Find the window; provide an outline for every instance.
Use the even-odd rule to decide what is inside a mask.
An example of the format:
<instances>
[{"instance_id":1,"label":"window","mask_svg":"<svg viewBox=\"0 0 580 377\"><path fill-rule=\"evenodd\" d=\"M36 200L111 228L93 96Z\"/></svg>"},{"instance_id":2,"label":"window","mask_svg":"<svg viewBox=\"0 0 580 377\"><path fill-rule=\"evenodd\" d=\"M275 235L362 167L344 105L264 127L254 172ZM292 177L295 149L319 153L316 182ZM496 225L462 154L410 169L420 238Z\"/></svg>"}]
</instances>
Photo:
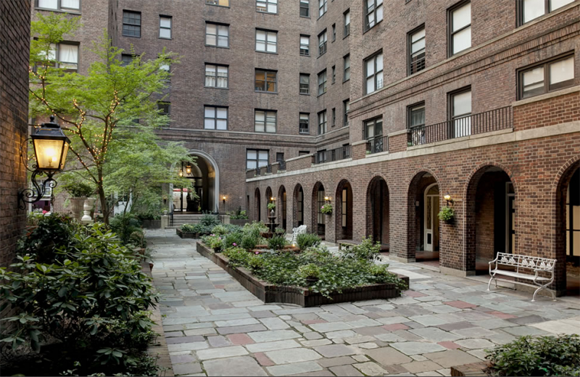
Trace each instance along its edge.
<instances>
[{"instance_id":1,"label":"window","mask_svg":"<svg viewBox=\"0 0 580 377\"><path fill-rule=\"evenodd\" d=\"M450 94L451 114L451 118L453 125L454 136L455 138L471 135L471 123L472 101L471 88L467 88Z\"/></svg>"},{"instance_id":2,"label":"window","mask_svg":"<svg viewBox=\"0 0 580 377\"><path fill-rule=\"evenodd\" d=\"M259 12L270 13L277 14L278 6L278 0L256 0L256 10Z\"/></svg>"},{"instance_id":3,"label":"window","mask_svg":"<svg viewBox=\"0 0 580 377\"><path fill-rule=\"evenodd\" d=\"M343 37L350 35L350 10L347 10L344 14L344 28Z\"/></svg>"},{"instance_id":4,"label":"window","mask_svg":"<svg viewBox=\"0 0 580 377\"><path fill-rule=\"evenodd\" d=\"M51 44L48 59L55 62L55 68L59 68L74 71L78 71L79 53L79 45L73 44L59 43L61 44Z\"/></svg>"},{"instance_id":5,"label":"window","mask_svg":"<svg viewBox=\"0 0 580 377\"><path fill-rule=\"evenodd\" d=\"M76 11L80 10L80 0L38 0L36 5L40 8L56 10L61 10L65 11L70 10L76 10Z\"/></svg>"},{"instance_id":6,"label":"window","mask_svg":"<svg viewBox=\"0 0 580 377\"><path fill-rule=\"evenodd\" d=\"M557 9L574 2L574 0L519 0L520 13L519 20L520 25L522 25L546 14Z\"/></svg>"},{"instance_id":7,"label":"window","mask_svg":"<svg viewBox=\"0 0 580 377\"><path fill-rule=\"evenodd\" d=\"M322 17L327 11L327 0L319 0L319 17Z\"/></svg>"},{"instance_id":8,"label":"window","mask_svg":"<svg viewBox=\"0 0 580 377\"><path fill-rule=\"evenodd\" d=\"M325 30L318 36L319 48L319 56L321 56L325 54L327 50L327 31Z\"/></svg>"},{"instance_id":9,"label":"window","mask_svg":"<svg viewBox=\"0 0 580 377\"><path fill-rule=\"evenodd\" d=\"M346 228L348 224L348 189L344 188L341 193L341 227Z\"/></svg>"},{"instance_id":10,"label":"window","mask_svg":"<svg viewBox=\"0 0 580 377\"><path fill-rule=\"evenodd\" d=\"M366 0L366 5L365 14L366 24L365 31L370 29L383 20L383 0Z\"/></svg>"},{"instance_id":11,"label":"window","mask_svg":"<svg viewBox=\"0 0 580 377\"><path fill-rule=\"evenodd\" d=\"M421 127L425 126L425 106L424 102L419 104L413 105L408 107L408 128L413 129L411 128Z\"/></svg>"},{"instance_id":12,"label":"window","mask_svg":"<svg viewBox=\"0 0 580 377\"><path fill-rule=\"evenodd\" d=\"M310 55L309 50L310 37L305 35L301 35L300 38L300 55L303 56L308 56Z\"/></svg>"},{"instance_id":13,"label":"window","mask_svg":"<svg viewBox=\"0 0 580 377\"><path fill-rule=\"evenodd\" d=\"M220 65L206 64L205 67L205 86L207 87L224 88L228 88L228 79L229 67Z\"/></svg>"},{"instance_id":14,"label":"window","mask_svg":"<svg viewBox=\"0 0 580 377\"><path fill-rule=\"evenodd\" d=\"M229 48L229 25L224 25L212 23L206 23L206 46L213 46L223 48Z\"/></svg>"},{"instance_id":15,"label":"window","mask_svg":"<svg viewBox=\"0 0 580 377\"><path fill-rule=\"evenodd\" d=\"M380 118L375 118L364 122L364 126L365 138L368 139L373 139L376 137L382 136L383 132L383 122L382 117L378 117Z\"/></svg>"},{"instance_id":16,"label":"window","mask_svg":"<svg viewBox=\"0 0 580 377\"><path fill-rule=\"evenodd\" d=\"M333 108L332 111L332 127L335 127L336 123L336 108Z\"/></svg>"},{"instance_id":17,"label":"window","mask_svg":"<svg viewBox=\"0 0 580 377\"><path fill-rule=\"evenodd\" d=\"M255 91L272 92L277 92L277 71L271 71L256 69L255 74Z\"/></svg>"},{"instance_id":18,"label":"window","mask_svg":"<svg viewBox=\"0 0 580 377\"><path fill-rule=\"evenodd\" d=\"M321 135L326 133L327 131L327 114L326 110L319 113L318 114L318 134Z\"/></svg>"},{"instance_id":19,"label":"window","mask_svg":"<svg viewBox=\"0 0 580 377\"><path fill-rule=\"evenodd\" d=\"M350 56L349 54L345 56L344 55L343 62L344 68L343 77L343 81L348 81L350 78Z\"/></svg>"},{"instance_id":20,"label":"window","mask_svg":"<svg viewBox=\"0 0 580 377\"><path fill-rule=\"evenodd\" d=\"M160 16L160 31L159 38L167 39L171 39L172 37L172 17L168 16Z\"/></svg>"},{"instance_id":21,"label":"window","mask_svg":"<svg viewBox=\"0 0 580 377\"><path fill-rule=\"evenodd\" d=\"M333 66L332 69L332 84L335 84L336 80L336 66Z\"/></svg>"},{"instance_id":22,"label":"window","mask_svg":"<svg viewBox=\"0 0 580 377\"><path fill-rule=\"evenodd\" d=\"M413 74L425 69L425 29L423 25L420 29L413 32L409 34L409 74Z\"/></svg>"},{"instance_id":23,"label":"window","mask_svg":"<svg viewBox=\"0 0 580 377\"><path fill-rule=\"evenodd\" d=\"M256 29L256 51L260 52L275 53L277 52L277 31L269 31Z\"/></svg>"},{"instance_id":24,"label":"window","mask_svg":"<svg viewBox=\"0 0 580 377\"><path fill-rule=\"evenodd\" d=\"M308 74L300 74L300 94L310 95L310 75Z\"/></svg>"},{"instance_id":25,"label":"window","mask_svg":"<svg viewBox=\"0 0 580 377\"><path fill-rule=\"evenodd\" d=\"M228 108L224 107L205 106L205 116L204 127L205 129L224 130L228 130Z\"/></svg>"},{"instance_id":26,"label":"window","mask_svg":"<svg viewBox=\"0 0 580 377\"><path fill-rule=\"evenodd\" d=\"M170 62L172 61L169 61L164 64L160 65L159 69L168 73L171 73L171 66ZM163 81L166 83L170 83L171 81L171 75L167 75L167 76Z\"/></svg>"},{"instance_id":27,"label":"window","mask_svg":"<svg viewBox=\"0 0 580 377\"><path fill-rule=\"evenodd\" d=\"M326 93L327 89L327 74L326 69L318 74L318 95L321 95Z\"/></svg>"},{"instance_id":28,"label":"window","mask_svg":"<svg viewBox=\"0 0 580 377\"><path fill-rule=\"evenodd\" d=\"M276 161L279 162L283 162L284 160L284 153L282 152L277 152L276 155Z\"/></svg>"},{"instance_id":29,"label":"window","mask_svg":"<svg viewBox=\"0 0 580 377\"><path fill-rule=\"evenodd\" d=\"M206 0L206 4L220 6L229 7L229 0Z\"/></svg>"},{"instance_id":30,"label":"window","mask_svg":"<svg viewBox=\"0 0 580 377\"><path fill-rule=\"evenodd\" d=\"M259 150L247 149L247 169L254 169L262 167L268 166L269 162L269 150Z\"/></svg>"},{"instance_id":31,"label":"window","mask_svg":"<svg viewBox=\"0 0 580 377\"><path fill-rule=\"evenodd\" d=\"M316 152L316 159L317 163L322 163L326 162L327 152L325 149L324 150L320 150ZM321 207L321 202L323 206L324 204L324 192L322 192L322 202L321 199L321 191L319 191L318 194L319 203L319 207L320 209ZM319 223L325 220L320 220L320 218L322 214L319 209Z\"/></svg>"},{"instance_id":32,"label":"window","mask_svg":"<svg viewBox=\"0 0 580 377\"><path fill-rule=\"evenodd\" d=\"M310 17L309 10L309 0L300 0L300 16L303 17Z\"/></svg>"},{"instance_id":33,"label":"window","mask_svg":"<svg viewBox=\"0 0 580 377\"><path fill-rule=\"evenodd\" d=\"M258 132L275 133L276 131L277 116L277 112L275 111L255 110L255 131Z\"/></svg>"},{"instance_id":34,"label":"window","mask_svg":"<svg viewBox=\"0 0 580 377\"><path fill-rule=\"evenodd\" d=\"M450 56L458 53L471 47L471 3L468 2L454 8L450 12L450 23L451 27L450 32L451 32L450 39Z\"/></svg>"},{"instance_id":35,"label":"window","mask_svg":"<svg viewBox=\"0 0 580 377\"><path fill-rule=\"evenodd\" d=\"M307 113L300 113L299 120L299 134L304 134L308 135L310 133L309 128L309 116L311 116Z\"/></svg>"},{"instance_id":36,"label":"window","mask_svg":"<svg viewBox=\"0 0 580 377\"><path fill-rule=\"evenodd\" d=\"M158 106L159 114L165 116L169 116L170 114L170 102L158 102L157 104Z\"/></svg>"},{"instance_id":37,"label":"window","mask_svg":"<svg viewBox=\"0 0 580 377\"><path fill-rule=\"evenodd\" d=\"M365 94L371 93L383 87L383 53L381 52L376 55L365 60L366 82L366 90Z\"/></svg>"},{"instance_id":38,"label":"window","mask_svg":"<svg viewBox=\"0 0 580 377\"><path fill-rule=\"evenodd\" d=\"M126 66L132 63L134 56L129 54L122 54L121 59L121 64L122 66Z\"/></svg>"},{"instance_id":39,"label":"window","mask_svg":"<svg viewBox=\"0 0 580 377\"><path fill-rule=\"evenodd\" d=\"M349 121L348 116L350 109L350 100L348 99L344 101L343 102L343 126L347 126L349 125Z\"/></svg>"},{"instance_id":40,"label":"window","mask_svg":"<svg viewBox=\"0 0 580 377\"><path fill-rule=\"evenodd\" d=\"M336 24L333 24L332 27L333 38L333 42L336 41Z\"/></svg>"},{"instance_id":41,"label":"window","mask_svg":"<svg viewBox=\"0 0 580 377\"><path fill-rule=\"evenodd\" d=\"M123 33L122 31L123 36L141 38L141 13L139 12L127 11L123 11Z\"/></svg>"},{"instance_id":42,"label":"window","mask_svg":"<svg viewBox=\"0 0 580 377\"><path fill-rule=\"evenodd\" d=\"M300 187L297 196L296 201L297 199L297 216L296 220L298 224L298 226L300 226L304 224L304 193L302 187ZM301 153L303 152L298 152Z\"/></svg>"},{"instance_id":43,"label":"window","mask_svg":"<svg viewBox=\"0 0 580 377\"><path fill-rule=\"evenodd\" d=\"M519 99L523 99L546 93L574 85L574 56L569 56L559 59L550 61L534 67L520 71L520 88Z\"/></svg>"}]
</instances>

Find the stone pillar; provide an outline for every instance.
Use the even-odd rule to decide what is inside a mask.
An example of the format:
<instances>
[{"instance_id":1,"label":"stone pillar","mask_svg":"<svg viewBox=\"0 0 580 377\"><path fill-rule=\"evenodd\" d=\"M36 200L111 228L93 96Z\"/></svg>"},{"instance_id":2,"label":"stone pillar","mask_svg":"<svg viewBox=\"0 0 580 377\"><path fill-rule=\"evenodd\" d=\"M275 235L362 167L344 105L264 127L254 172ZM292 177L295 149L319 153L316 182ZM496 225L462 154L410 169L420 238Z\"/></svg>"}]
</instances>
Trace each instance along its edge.
<instances>
[{"instance_id":1,"label":"stone pillar","mask_svg":"<svg viewBox=\"0 0 580 377\"><path fill-rule=\"evenodd\" d=\"M169 221L170 217L167 215L162 215L161 218L161 229L167 229L169 226Z\"/></svg>"}]
</instances>

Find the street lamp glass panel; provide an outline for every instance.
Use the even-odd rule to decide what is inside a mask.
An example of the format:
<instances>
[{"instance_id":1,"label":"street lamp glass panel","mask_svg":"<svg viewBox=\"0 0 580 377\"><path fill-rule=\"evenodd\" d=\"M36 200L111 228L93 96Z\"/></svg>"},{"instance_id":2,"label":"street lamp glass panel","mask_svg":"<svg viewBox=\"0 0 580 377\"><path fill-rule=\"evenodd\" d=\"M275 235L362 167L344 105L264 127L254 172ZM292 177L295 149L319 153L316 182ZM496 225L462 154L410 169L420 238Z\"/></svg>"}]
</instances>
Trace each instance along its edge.
<instances>
[{"instance_id":1,"label":"street lamp glass panel","mask_svg":"<svg viewBox=\"0 0 580 377\"><path fill-rule=\"evenodd\" d=\"M50 139L46 138L38 139L33 138L34 146L38 168L41 170L63 170L66 160L66 156L68 152L68 143L62 139Z\"/></svg>"}]
</instances>

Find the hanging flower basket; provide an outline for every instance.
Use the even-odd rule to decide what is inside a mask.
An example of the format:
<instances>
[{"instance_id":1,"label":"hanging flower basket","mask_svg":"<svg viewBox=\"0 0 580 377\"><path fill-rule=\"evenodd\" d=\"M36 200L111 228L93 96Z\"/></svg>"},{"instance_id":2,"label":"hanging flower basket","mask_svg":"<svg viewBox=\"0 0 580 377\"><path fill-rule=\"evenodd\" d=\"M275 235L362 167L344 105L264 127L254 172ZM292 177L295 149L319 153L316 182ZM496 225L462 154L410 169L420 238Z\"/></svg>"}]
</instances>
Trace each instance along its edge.
<instances>
[{"instance_id":1,"label":"hanging flower basket","mask_svg":"<svg viewBox=\"0 0 580 377\"><path fill-rule=\"evenodd\" d=\"M328 215L331 215L333 211L333 207L332 204L328 203L326 204L324 204L321 208L321 213Z\"/></svg>"},{"instance_id":2,"label":"hanging flower basket","mask_svg":"<svg viewBox=\"0 0 580 377\"><path fill-rule=\"evenodd\" d=\"M447 206L442 208L438 215L439 219L447 223L449 223L453 222L455 216L453 208Z\"/></svg>"}]
</instances>

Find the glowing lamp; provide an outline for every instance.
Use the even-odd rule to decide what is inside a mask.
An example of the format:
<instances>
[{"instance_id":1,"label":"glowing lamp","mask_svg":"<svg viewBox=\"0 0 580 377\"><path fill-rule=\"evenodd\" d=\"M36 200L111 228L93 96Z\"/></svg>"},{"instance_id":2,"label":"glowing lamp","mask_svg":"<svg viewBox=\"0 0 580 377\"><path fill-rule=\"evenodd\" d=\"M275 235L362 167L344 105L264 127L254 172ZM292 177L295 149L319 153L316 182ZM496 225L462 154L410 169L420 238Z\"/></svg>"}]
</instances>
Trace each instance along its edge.
<instances>
[{"instance_id":1,"label":"glowing lamp","mask_svg":"<svg viewBox=\"0 0 580 377\"><path fill-rule=\"evenodd\" d=\"M190 165L189 164L186 168L186 172L189 176L192 172L192 166Z\"/></svg>"},{"instance_id":2,"label":"glowing lamp","mask_svg":"<svg viewBox=\"0 0 580 377\"><path fill-rule=\"evenodd\" d=\"M51 122L42 124L40 128L34 130L31 136L37 163L37 169L42 171L51 172L56 172L61 171L65 168L66 159L70 143L70 141L56 122L54 116L51 116Z\"/></svg>"}]
</instances>

